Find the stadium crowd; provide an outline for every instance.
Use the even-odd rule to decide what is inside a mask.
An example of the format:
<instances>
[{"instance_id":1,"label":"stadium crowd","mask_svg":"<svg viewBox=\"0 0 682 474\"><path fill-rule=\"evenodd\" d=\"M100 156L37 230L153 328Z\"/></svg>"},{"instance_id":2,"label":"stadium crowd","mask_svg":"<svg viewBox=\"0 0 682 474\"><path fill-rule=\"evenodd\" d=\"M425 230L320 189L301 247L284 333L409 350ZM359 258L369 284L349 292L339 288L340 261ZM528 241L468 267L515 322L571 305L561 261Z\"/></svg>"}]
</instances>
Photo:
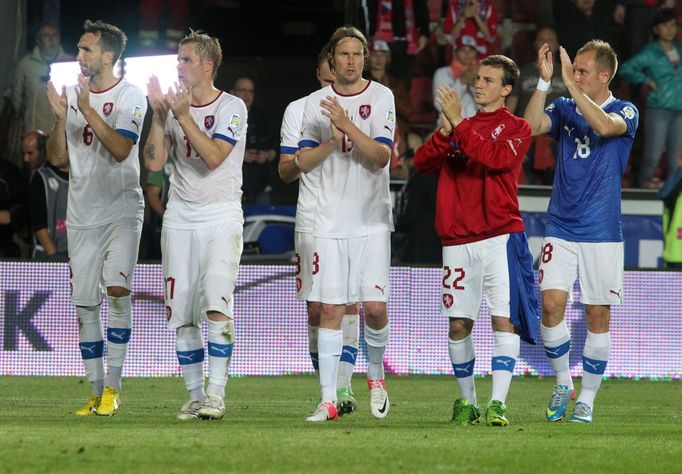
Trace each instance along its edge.
<instances>
[{"instance_id":1,"label":"stadium crowd","mask_svg":"<svg viewBox=\"0 0 682 474\"><path fill-rule=\"evenodd\" d=\"M505 106L521 118L539 77L535 55L538 45L548 42L558 62L558 46L563 45L571 56L589 39L603 39L613 45L619 57L619 72L610 85L615 95L632 101L642 113L642 124L627 164L622 187L660 188L676 171L682 150L682 69L679 65L682 46L677 25L682 17L682 2L671 0L558 0L543 2L516 0L418 0L402 1L357 2L357 10L346 14L346 22L355 24L370 40L371 56L364 75L388 87L394 92L398 124L391 157L391 179L405 183L394 210L399 232L395 241L395 261L433 263L439 260L422 247L410 252L410 233L436 241L431 226L424 228L432 213L416 217L409 202L435 202L435 182L414 171L411 159L416 149L440 124L436 90L447 83L463 97L465 117L475 114L477 108L473 98L473 82L480 59L489 54L504 53L520 64L521 76ZM0 256L48 258L66 255L56 242L64 232L65 203L53 201L66 199L68 170L51 169L45 178L44 135L50 134L54 121L45 93L51 62L75 59L75 45L61 43L59 28L45 7L40 14L42 23L31 17L28 35L36 44L18 61L6 90L0 118L0 182L7 183L0 188ZM296 189L282 184L277 175L279 156L277 139L282 111L268 107L262 93L275 94L261 78L244 75L223 87L244 100L249 111L247 147L244 163L243 204L288 205L295 203ZM167 6L170 13L164 24L158 2L139 1L141 19L137 35L131 34L132 48L142 52L173 51L184 30L193 25L184 24L192 2L176 1ZM146 208L141 259L160 260L160 231L171 165L156 173L143 174ZM545 136L535 136L524 161L518 184L552 185L556 160L556 144ZM557 66L546 103L567 93ZM214 7L221 2L195 2ZM73 15L62 6L61 16Z\"/></svg>"}]
</instances>

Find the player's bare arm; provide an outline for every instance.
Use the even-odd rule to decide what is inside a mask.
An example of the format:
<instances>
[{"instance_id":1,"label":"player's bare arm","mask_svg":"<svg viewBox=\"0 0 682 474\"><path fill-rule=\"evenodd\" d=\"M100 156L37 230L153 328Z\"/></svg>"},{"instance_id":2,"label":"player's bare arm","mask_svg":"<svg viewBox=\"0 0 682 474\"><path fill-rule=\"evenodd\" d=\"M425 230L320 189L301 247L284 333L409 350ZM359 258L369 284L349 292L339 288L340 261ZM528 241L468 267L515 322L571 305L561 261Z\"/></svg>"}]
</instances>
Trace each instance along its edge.
<instances>
[{"instance_id":1,"label":"player's bare arm","mask_svg":"<svg viewBox=\"0 0 682 474\"><path fill-rule=\"evenodd\" d=\"M125 137L109 126L90 104L89 78L79 73L78 82L78 86L76 87L77 105L79 110L87 121L98 140L117 162L122 162L127 158L131 151L134 144L132 139Z\"/></svg>"},{"instance_id":2,"label":"player's bare arm","mask_svg":"<svg viewBox=\"0 0 682 474\"><path fill-rule=\"evenodd\" d=\"M290 183L294 181L300 177L301 170L299 168L296 164L295 158L300 155L300 151L295 154L285 154L281 153L279 162L278 167L278 172L281 179L286 183Z\"/></svg>"},{"instance_id":3,"label":"player's bare arm","mask_svg":"<svg viewBox=\"0 0 682 474\"><path fill-rule=\"evenodd\" d=\"M580 75L581 71L575 71L573 64L565 49L561 46L559 50L561 62L562 74L565 84L571 96L575 101L578 108L595 132L601 136L606 137L618 136L624 134L627 130L627 125L622 117L613 113L607 113L581 90L575 82L574 75L576 72Z\"/></svg>"},{"instance_id":4,"label":"player's bare arm","mask_svg":"<svg viewBox=\"0 0 682 474\"><path fill-rule=\"evenodd\" d=\"M330 119L332 126L337 128L341 133L346 135L357 148L361 155L370 158L375 165L379 168L385 167L388 163L390 159L390 151L389 147L373 139L360 130L349 118L346 112L335 97L328 97L322 100L320 104L322 108L322 114Z\"/></svg>"},{"instance_id":5,"label":"player's bare arm","mask_svg":"<svg viewBox=\"0 0 682 474\"><path fill-rule=\"evenodd\" d=\"M63 167L69 164L67 141L65 132L67 109L67 103L65 89L62 88L61 93L57 92L52 82L47 82L47 94L48 100L55 116L55 123L46 144L48 161L55 167Z\"/></svg>"},{"instance_id":6,"label":"player's bare arm","mask_svg":"<svg viewBox=\"0 0 682 474\"><path fill-rule=\"evenodd\" d=\"M153 111L153 115L149 134L146 141L143 152L145 167L150 171L160 171L166 163L171 144L170 138L165 135L164 129L168 113L170 107L163 94L157 77L152 75L147 83L148 99Z\"/></svg>"},{"instance_id":7,"label":"player's bare arm","mask_svg":"<svg viewBox=\"0 0 682 474\"><path fill-rule=\"evenodd\" d=\"M524 114L524 118L531 126L531 131L533 136L544 134L548 132L551 128L551 119L544 112L547 90L535 89L526 107ZM544 43L538 50L538 68L541 80L550 83L553 73L553 59L551 50L548 44Z\"/></svg>"},{"instance_id":8,"label":"player's bare arm","mask_svg":"<svg viewBox=\"0 0 682 474\"><path fill-rule=\"evenodd\" d=\"M209 170L214 170L223 163L234 147L231 143L220 139L213 139L209 137L201 130L192 117L190 113L191 95L191 89L187 88L180 84L176 84L176 91L169 91L166 97L173 114L184 132L191 146L205 163Z\"/></svg>"}]
</instances>

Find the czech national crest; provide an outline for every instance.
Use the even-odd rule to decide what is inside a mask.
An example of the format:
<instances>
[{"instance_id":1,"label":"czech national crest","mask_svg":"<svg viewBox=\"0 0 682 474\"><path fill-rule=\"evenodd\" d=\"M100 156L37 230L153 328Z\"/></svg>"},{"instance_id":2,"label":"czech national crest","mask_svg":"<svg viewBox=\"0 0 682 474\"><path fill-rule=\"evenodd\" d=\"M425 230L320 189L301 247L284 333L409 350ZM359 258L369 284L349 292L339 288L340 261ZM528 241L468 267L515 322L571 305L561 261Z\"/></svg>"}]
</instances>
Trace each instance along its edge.
<instances>
[{"instance_id":1,"label":"czech national crest","mask_svg":"<svg viewBox=\"0 0 682 474\"><path fill-rule=\"evenodd\" d=\"M103 115L106 117L108 117L111 113L113 110L113 102L107 102L103 104Z\"/></svg>"},{"instance_id":2,"label":"czech national crest","mask_svg":"<svg viewBox=\"0 0 682 474\"><path fill-rule=\"evenodd\" d=\"M368 118L370 116L371 112L371 105L367 104L362 104L359 109L359 113L362 119L364 120Z\"/></svg>"},{"instance_id":3,"label":"czech national crest","mask_svg":"<svg viewBox=\"0 0 682 474\"><path fill-rule=\"evenodd\" d=\"M212 128L215 122L215 118L214 115L209 115L204 117L204 125L207 130Z\"/></svg>"}]
</instances>

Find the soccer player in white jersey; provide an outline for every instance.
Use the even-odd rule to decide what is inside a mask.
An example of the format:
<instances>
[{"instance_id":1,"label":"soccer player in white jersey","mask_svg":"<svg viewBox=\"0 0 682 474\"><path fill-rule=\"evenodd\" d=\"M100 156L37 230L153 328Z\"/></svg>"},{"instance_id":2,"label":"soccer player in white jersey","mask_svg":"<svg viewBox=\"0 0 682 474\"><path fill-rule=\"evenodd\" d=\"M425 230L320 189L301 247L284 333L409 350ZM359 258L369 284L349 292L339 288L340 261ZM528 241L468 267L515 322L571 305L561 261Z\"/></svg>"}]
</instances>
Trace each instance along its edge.
<instances>
[{"instance_id":1,"label":"soccer player in white jersey","mask_svg":"<svg viewBox=\"0 0 682 474\"><path fill-rule=\"evenodd\" d=\"M542 336L549 361L557 376L557 383L546 410L546 418L550 421L562 420L575 393L569 365L571 338L564 317L568 297L577 277L581 288L581 301L585 306L587 334L583 351L583 373L581 390L569 420L573 422L592 423L594 402L608 363L610 346L610 306L622 304L624 246L621 216L621 182L638 126L639 113L631 102L614 98L608 87L616 72L618 63L616 53L609 44L600 40L593 40L582 46L572 62L564 48L560 48L561 75L571 97L561 97L544 107L554 65L548 44L543 44L538 52L539 83L525 110L525 118L531 125L533 135L547 133L558 141L557 170L549 206L539 270L542 299Z\"/></svg>"},{"instance_id":2,"label":"soccer player in white jersey","mask_svg":"<svg viewBox=\"0 0 682 474\"><path fill-rule=\"evenodd\" d=\"M391 91L381 84L363 79L362 74L369 55L366 38L355 27L343 27L336 30L328 44L328 62L335 75L335 83L309 95L305 106L297 166L305 174L319 167L319 190L313 226L315 240L312 263L312 287L308 300L321 302L321 316L318 340L319 373L322 396L318 408L307 420L320 422L338 417L336 383L343 343L342 321L346 302L362 301L366 317L365 332L369 360L368 373L372 415L383 419L388 413L390 406L384 379L383 356L390 332L386 307L389 287L390 233L393 229L389 191L389 175L388 166L395 124L394 100Z\"/></svg>"},{"instance_id":3,"label":"soccer player in white jersey","mask_svg":"<svg viewBox=\"0 0 682 474\"><path fill-rule=\"evenodd\" d=\"M79 341L87 378L92 384L92 396L85 406L76 411L76 415L114 415L118 412L122 369L131 333L132 320L130 288L140 240L144 205L139 180L138 141L147 106L144 94L140 89L114 75L113 68L125 47L127 39L125 33L113 25L87 20L78 44L78 60L81 71L77 86L64 89L60 93L48 82L48 98L57 120L47 143L48 159L56 167L70 166L70 181L67 210L67 228L70 263L72 296L79 322ZM103 291L102 284L106 289L109 309L107 335L107 371L105 376L103 360L104 344L100 312Z\"/></svg>"},{"instance_id":4,"label":"soccer player in white jersey","mask_svg":"<svg viewBox=\"0 0 682 474\"><path fill-rule=\"evenodd\" d=\"M315 209L319 187L319 167L306 174L301 172L297 165L299 152L298 143L300 137L306 96L289 104L284 114L281 130L279 173L282 180L289 183L299 178L299 189L296 218L295 246L296 250L296 298L304 301L308 298L312 285L312 264L314 248L313 228ZM359 323L358 304L347 304L342 322L343 344L337 379L337 409L339 415L349 414L356 410L357 402L353 396L350 383L358 352L359 336ZM319 373L317 340L320 322L321 304L315 301L307 301L309 348L310 357L315 371ZM321 88L334 84L334 75L330 68L327 56L326 44L318 56L318 67L316 73Z\"/></svg>"},{"instance_id":5,"label":"soccer player in white jersey","mask_svg":"<svg viewBox=\"0 0 682 474\"><path fill-rule=\"evenodd\" d=\"M243 216L241 205L242 168L247 124L247 110L243 100L215 88L213 83L222 59L221 47L217 39L201 32L192 32L180 42L177 58L179 83L174 91L163 94L157 78L153 75L148 82L148 96L154 113L149 137L144 149L145 166L151 171L162 170L170 151L175 167L170 179L169 201L164 216L161 242L165 300L169 328L176 331L176 350L189 398L177 414L178 419L222 419L225 411L225 390L234 338L233 295L242 248ZM203 370L204 346L200 328L203 319L208 325L209 381L205 391Z\"/></svg>"}]
</instances>

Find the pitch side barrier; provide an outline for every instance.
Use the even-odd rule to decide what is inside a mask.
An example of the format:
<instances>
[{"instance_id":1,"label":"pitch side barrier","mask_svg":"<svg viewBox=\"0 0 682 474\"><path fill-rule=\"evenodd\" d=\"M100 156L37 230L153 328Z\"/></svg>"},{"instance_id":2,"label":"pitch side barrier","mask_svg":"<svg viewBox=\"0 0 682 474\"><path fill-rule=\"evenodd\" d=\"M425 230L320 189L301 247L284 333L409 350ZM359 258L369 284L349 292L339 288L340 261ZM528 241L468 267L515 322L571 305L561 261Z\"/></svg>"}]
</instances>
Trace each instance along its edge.
<instances>
[{"instance_id":1,"label":"pitch side barrier","mask_svg":"<svg viewBox=\"0 0 682 474\"><path fill-rule=\"evenodd\" d=\"M0 260L0 375L34 375L83 376L84 372L78 347L78 326L75 311L69 299L69 270L67 264ZM294 267L289 265L244 265L240 268L235 297L235 317L236 335L231 375L276 375L313 372L308 354L307 327L304 303L294 299ZM612 307L612 350L605 376L621 377L682 378L682 276L682 272L646 271L626 271L623 289L625 304ZM447 350L447 320L439 315L441 272L439 268L396 267L391 269L389 310L391 334L385 357L387 371L398 374L452 374ZM132 288L134 323L123 376L177 376L181 374L174 350L174 334L166 328L161 265L139 264L136 269ZM573 336L571 367L573 375L581 375L581 356L586 330L579 290L577 286L567 312L567 322ZM476 374L489 374L493 342L487 307L484 303L481 318L473 332L477 349ZM542 347L523 344L515 371L517 375L550 375L551 371ZM365 372L368 364L362 335L356 371ZM107 315L105 298L102 314Z\"/></svg>"}]
</instances>

